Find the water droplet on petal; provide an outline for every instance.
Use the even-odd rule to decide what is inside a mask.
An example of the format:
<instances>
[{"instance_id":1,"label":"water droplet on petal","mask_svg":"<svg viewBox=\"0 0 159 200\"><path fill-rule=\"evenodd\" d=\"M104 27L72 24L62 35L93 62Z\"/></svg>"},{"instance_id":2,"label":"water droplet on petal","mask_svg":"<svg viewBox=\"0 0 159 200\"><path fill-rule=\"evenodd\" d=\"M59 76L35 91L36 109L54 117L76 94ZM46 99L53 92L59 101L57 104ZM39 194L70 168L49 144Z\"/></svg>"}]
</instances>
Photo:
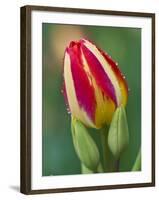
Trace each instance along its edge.
<instances>
[{"instance_id":1,"label":"water droplet on petal","mask_svg":"<svg viewBox=\"0 0 159 200\"><path fill-rule=\"evenodd\" d=\"M71 112L68 106L69 105L65 105L68 107L66 109L68 114L71 114Z\"/></svg>"}]
</instances>

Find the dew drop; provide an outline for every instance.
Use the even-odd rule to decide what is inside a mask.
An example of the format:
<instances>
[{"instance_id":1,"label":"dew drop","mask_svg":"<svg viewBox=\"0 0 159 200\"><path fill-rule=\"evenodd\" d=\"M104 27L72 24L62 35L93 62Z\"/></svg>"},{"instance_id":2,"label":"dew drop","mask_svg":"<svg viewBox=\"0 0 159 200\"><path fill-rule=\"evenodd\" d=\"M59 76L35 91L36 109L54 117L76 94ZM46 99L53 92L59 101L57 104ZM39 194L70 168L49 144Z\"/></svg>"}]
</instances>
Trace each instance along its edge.
<instances>
[{"instance_id":1,"label":"dew drop","mask_svg":"<svg viewBox=\"0 0 159 200\"><path fill-rule=\"evenodd\" d=\"M65 105L68 107L66 109L68 114L71 114L71 112L68 106L69 105Z\"/></svg>"}]
</instances>

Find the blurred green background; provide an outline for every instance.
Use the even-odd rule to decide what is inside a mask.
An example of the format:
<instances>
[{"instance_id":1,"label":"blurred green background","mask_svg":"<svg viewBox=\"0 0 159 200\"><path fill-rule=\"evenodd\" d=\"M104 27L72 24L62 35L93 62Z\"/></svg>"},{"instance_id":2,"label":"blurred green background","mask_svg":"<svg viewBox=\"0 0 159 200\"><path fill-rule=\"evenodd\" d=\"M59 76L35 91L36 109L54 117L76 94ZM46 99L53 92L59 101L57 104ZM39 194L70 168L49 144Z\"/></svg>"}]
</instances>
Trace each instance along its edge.
<instances>
[{"instance_id":1,"label":"blurred green background","mask_svg":"<svg viewBox=\"0 0 159 200\"><path fill-rule=\"evenodd\" d=\"M42 156L42 172L43 176L55 175L80 174L80 163L75 153L72 141L70 129L70 116L67 112L63 96L61 92L63 80L63 64L64 50L71 40L78 40L83 37L91 40L110 55L119 65L121 70L126 77L130 91L128 99L128 103L126 108L130 135L130 143L128 148L123 155L121 159L120 171L129 171L131 168L134 162L141 144L141 29L137 28L126 28L112 27L90 26L62 25L43 23L42 28L42 39L43 51L42 55L43 63L43 85L42 83L43 91L43 113ZM95 140L101 151L99 137L98 133L95 130L91 130L91 135Z\"/></svg>"}]
</instances>

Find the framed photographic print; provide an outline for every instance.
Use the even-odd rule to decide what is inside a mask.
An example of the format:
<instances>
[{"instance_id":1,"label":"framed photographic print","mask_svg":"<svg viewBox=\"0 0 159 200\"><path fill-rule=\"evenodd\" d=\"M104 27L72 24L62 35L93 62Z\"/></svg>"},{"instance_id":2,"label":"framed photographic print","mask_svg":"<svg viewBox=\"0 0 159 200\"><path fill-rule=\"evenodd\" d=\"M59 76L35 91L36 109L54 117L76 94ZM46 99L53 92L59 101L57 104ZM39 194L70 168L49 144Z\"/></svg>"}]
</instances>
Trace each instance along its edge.
<instances>
[{"instance_id":1,"label":"framed photographic print","mask_svg":"<svg viewBox=\"0 0 159 200\"><path fill-rule=\"evenodd\" d=\"M155 185L155 14L147 13L81 9L34 6L23 6L21 10L21 193L28 194L81 191L153 186Z\"/></svg>"}]
</instances>

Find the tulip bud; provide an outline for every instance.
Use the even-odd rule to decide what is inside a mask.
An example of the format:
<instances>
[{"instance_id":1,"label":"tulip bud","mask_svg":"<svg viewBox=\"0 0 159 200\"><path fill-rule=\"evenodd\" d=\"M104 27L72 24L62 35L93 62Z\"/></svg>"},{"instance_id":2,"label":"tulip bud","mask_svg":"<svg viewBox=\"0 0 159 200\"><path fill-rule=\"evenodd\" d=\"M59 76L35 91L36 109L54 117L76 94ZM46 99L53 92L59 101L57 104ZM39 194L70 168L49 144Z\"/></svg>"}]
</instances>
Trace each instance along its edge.
<instances>
[{"instance_id":1,"label":"tulip bud","mask_svg":"<svg viewBox=\"0 0 159 200\"><path fill-rule=\"evenodd\" d=\"M73 141L74 147L78 156L80 160L86 168L87 168L95 172L96 172L100 161L100 157L98 149L94 141L89 134L85 126L79 121L73 117L72 116L72 121L71 125Z\"/></svg>"},{"instance_id":2,"label":"tulip bud","mask_svg":"<svg viewBox=\"0 0 159 200\"><path fill-rule=\"evenodd\" d=\"M83 164L81 164L81 170L82 174L90 174L95 173L93 171L89 169ZM104 171L101 163L99 163L96 171L98 173L103 173Z\"/></svg>"},{"instance_id":3,"label":"tulip bud","mask_svg":"<svg viewBox=\"0 0 159 200\"><path fill-rule=\"evenodd\" d=\"M129 141L129 134L127 121L126 114L125 110L123 106L117 108L113 116L112 122L111 122L108 134L108 144L110 149L112 153L116 159L117 161L125 149L128 145Z\"/></svg>"},{"instance_id":4,"label":"tulip bud","mask_svg":"<svg viewBox=\"0 0 159 200\"><path fill-rule=\"evenodd\" d=\"M92 174L93 172L93 171L89 169L83 164L81 164L81 170L82 174Z\"/></svg>"},{"instance_id":5,"label":"tulip bud","mask_svg":"<svg viewBox=\"0 0 159 200\"><path fill-rule=\"evenodd\" d=\"M121 73L117 65L111 58L109 55L98 48L92 43L84 38L79 41L72 41L66 49L64 59L64 95L68 105L70 111L76 118L82 122L87 126L95 128L100 128L106 124L110 124L113 114L117 107L121 105L125 106L127 102L128 90L127 84L124 77Z\"/></svg>"}]
</instances>

